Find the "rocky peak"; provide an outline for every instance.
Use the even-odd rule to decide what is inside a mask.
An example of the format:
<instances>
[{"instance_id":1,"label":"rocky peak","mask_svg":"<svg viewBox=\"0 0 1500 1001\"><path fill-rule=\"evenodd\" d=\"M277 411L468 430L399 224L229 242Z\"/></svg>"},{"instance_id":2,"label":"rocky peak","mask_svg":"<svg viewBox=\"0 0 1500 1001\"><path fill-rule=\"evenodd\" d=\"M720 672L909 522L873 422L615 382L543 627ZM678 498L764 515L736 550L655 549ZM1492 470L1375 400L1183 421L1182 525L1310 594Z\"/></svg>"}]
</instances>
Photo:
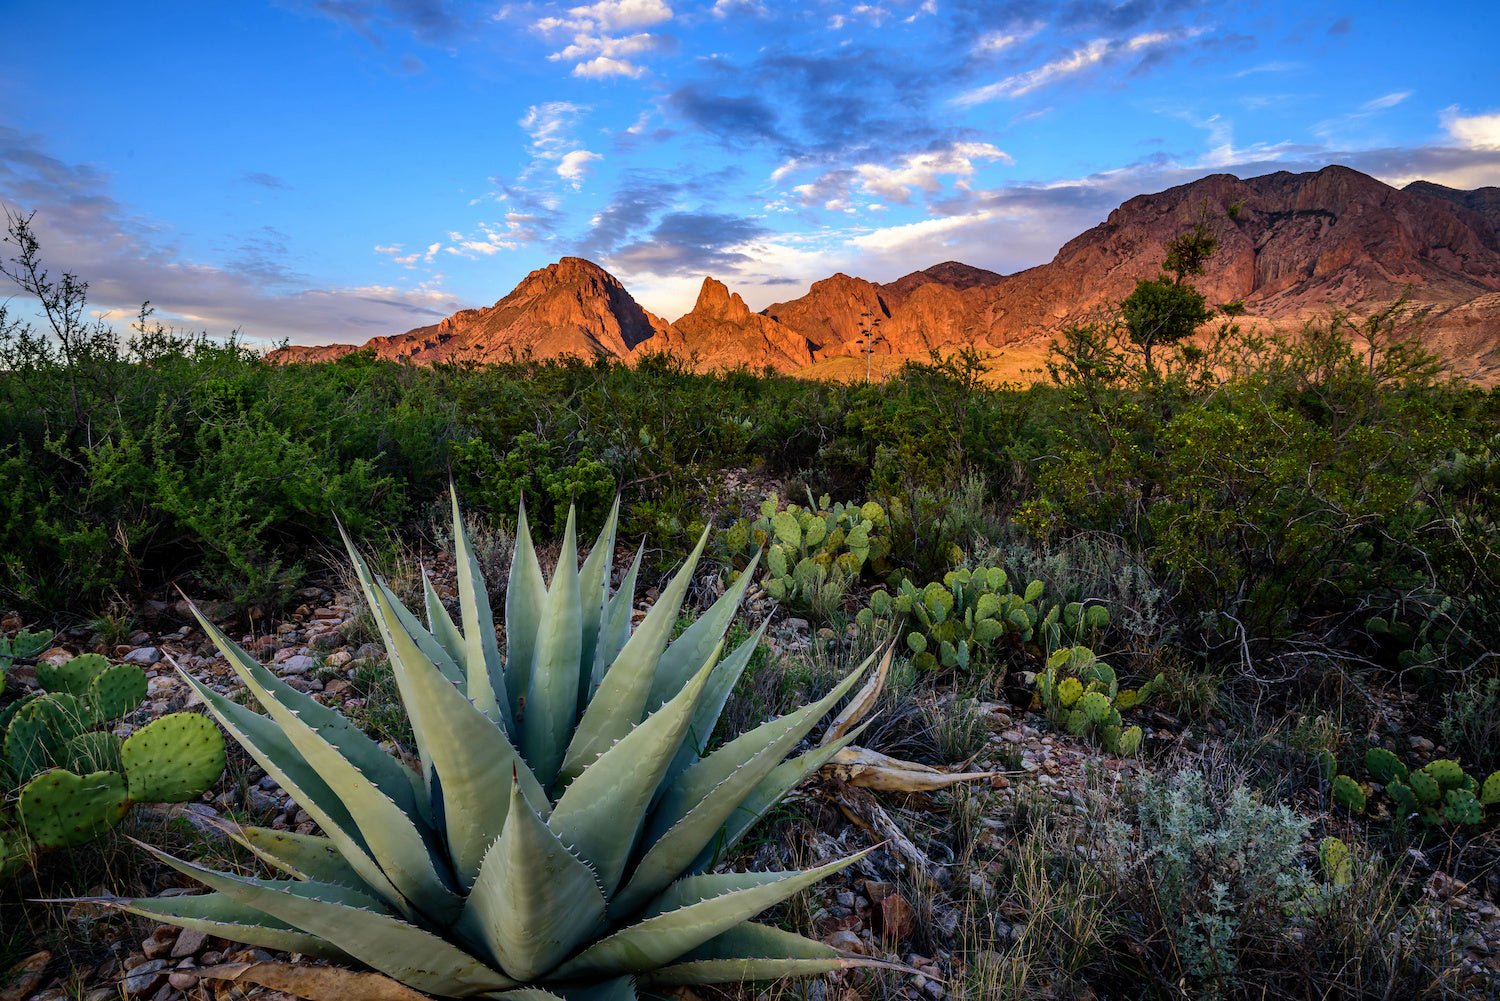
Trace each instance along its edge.
<instances>
[{"instance_id":1,"label":"rocky peak","mask_svg":"<svg viewBox=\"0 0 1500 1001\"><path fill-rule=\"evenodd\" d=\"M751 315L751 311L738 293L730 292L725 284L711 277L705 277L698 298L690 314L705 318L715 318L726 322L737 323L742 322Z\"/></svg>"}]
</instances>

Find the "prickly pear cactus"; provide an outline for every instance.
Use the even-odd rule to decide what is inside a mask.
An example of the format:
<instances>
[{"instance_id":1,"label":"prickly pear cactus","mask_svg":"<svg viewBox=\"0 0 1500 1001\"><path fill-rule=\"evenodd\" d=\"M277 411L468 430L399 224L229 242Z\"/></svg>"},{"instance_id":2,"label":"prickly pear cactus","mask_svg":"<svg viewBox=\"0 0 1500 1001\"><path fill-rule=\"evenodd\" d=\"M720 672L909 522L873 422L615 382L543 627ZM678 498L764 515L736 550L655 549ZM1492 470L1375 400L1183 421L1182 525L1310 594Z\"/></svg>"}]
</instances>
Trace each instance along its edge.
<instances>
[{"instance_id":1,"label":"prickly pear cactus","mask_svg":"<svg viewBox=\"0 0 1500 1001\"><path fill-rule=\"evenodd\" d=\"M1455 789L1464 785L1466 776L1461 766L1457 761L1450 759L1437 759L1426 765L1423 770L1435 780L1445 790Z\"/></svg>"},{"instance_id":2,"label":"prickly pear cactus","mask_svg":"<svg viewBox=\"0 0 1500 1001\"><path fill-rule=\"evenodd\" d=\"M1335 886L1343 886L1348 884L1352 877L1352 865L1351 854L1346 843L1339 838L1330 836L1322 839L1319 844L1318 855L1325 882Z\"/></svg>"},{"instance_id":3,"label":"prickly pear cactus","mask_svg":"<svg viewBox=\"0 0 1500 1001\"><path fill-rule=\"evenodd\" d=\"M186 711L163 716L135 733L124 742L120 753L131 799L138 802L181 802L194 798L213 785L225 768L225 747L219 728L203 716Z\"/></svg>"},{"instance_id":4,"label":"prickly pear cactus","mask_svg":"<svg viewBox=\"0 0 1500 1001\"><path fill-rule=\"evenodd\" d=\"M767 567L762 582L769 594L788 609L825 618L828 603L862 575L882 576L888 571L889 523L884 510L878 503L854 504L834 503L826 496L816 500L809 496L809 506L785 503L774 493L761 504L761 517L737 521L717 537L722 557L739 572L753 572L752 561L764 550Z\"/></svg>"},{"instance_id":5,"label":"prickly pear cactus","mask_svg":"<svg viewBox=\"0 0 1500 1001\"><path fill-rule=\"evenodd\" d=\"M923 637L930 655L913 659L919 670L944 668L967 670L976 665L994 666L1002 663L1007 654L1043 655L1048 648L1042 638L1051 624L1038 607L1043 585L1035 580L1017 595L1005 571L997 566L949 571L941 582L931 582L920 588L908 580L901 581L894 595L881 588L872 595L870 605L855 619L863 629L903 629Z\"/></svg>"},{"instance_id":6,"label":"prickly pear cactus","mask_svg":"<svg viewBox=\"0 0 1500 1001\"><path fill-rule=\"evenodd\" d=\"M1409 769L1391 750L1379 747L1372 747L1367 751L1365 761L1366 769L1372 779L1383 784L1388 784L1394 781L1403 781L1408 777Z\"/></svg>"},{"instance_id":7,"label":"prickly pear cactus","mask_svg":"<svg viewBox=\"0 0 1500 1001\"><path fill-rule=\"evenodd\" d=\"M24 832L38 846L44 848L71 847L85 843L116 825L123 817L129 805L124 777L117 772L102 771L81 775L59 768L47 771L31 780L21 791L18 811Z\"/></svg>"},{"instance_id":8,"label":"prickly pear cactus","mask_svg":"<svg viewBox=\"0 0 1500 1001\"><path fill-rule=\"evenodd\" d=\"M107 668L95 675L90 682L84 697L94 716L100 722L116 721L133 711L146 699L148 683L143 670L134 664L118 664Z\"/></svg>"},{"instance_id":9,"label":"prickly pear cactus","mask_svg":"<svg viewBox=\"0 0 1500 1001\"><path fill-rule=\"evenodd\" d=\"M16 660L30 659L45 649L53 634L51 632L22 630L13 637L0 636L0 688L3 688L7 671Z\"/></svg>"},{"instance_id":10,"label":"prickly pear cactus","mask_svg":"<svg viewBox=\"0 0 1500 1001\"><path fill-rule=\"evenodd\" d=\"M1346 775L1338 775L1334 780L1331 788L1333 800L1343 808L1353 813L1363 813L1367 805L1367 795L1364 789L1352 778Z\"/></svg>"},{"instance_id":11,"label":"prickly pear cactus","mask_svg":"<svg viewBox=\"0 0 1500 1001\"><path fill-rule=\"evenodd\" d=\"M1486 822L1486 808L1500 802L1500 773L1492 774L1483 785L1464 771L1458 761L1438 758L1419 769L1411 770L1393 753L1383 748L1370 748L1365 757L1366 769L1371 779L1384 785L1385 794L1390 797L1393 816L1404 820L1415 815L1428 825L1480 826ZM1350 776L1340 775L1334 780L1334 799L1351 810L1352 789L1362 789ZM1363 812L1364 802L1355 812Z\"/></svg>"},{"instance_id":12,"label":"prickly pear cactus","mask_svg":"<svg viewBox=\"0 0 1500 1001\"><path fill-rule=\"evenodd\" d=\"M1035 676L1037 698L1048 717L1076 736L1092 735L1111 753L1130 756L1139 752L1144 735L1139 726L1124 727L1121 709L1128 710L1146 699L1161 679L1156 679L1138 689L1120 690L1116 672L1109 664L1098 659L1089 648L1075 646L1054 651L1047 660L1045 669ZM1127 703L1120 697L1128 693L1130 697Z\"/></svg>"},{"instance_id":13,"label":"prickly pear cactus","mask_svg":"<svg viewBox=\"0 0 1500 1001\"><path fill-rule=\"evenodd\" d=\"M1483 783L1479 797L1481 804L1487 807L1500 804L1500 770L1490 774Z\"/></svg>"},{"instance_id":14,"label":"prickly pear cactus","mask_svg":"<svg viewBox=\"0 0 1500 1001\"><path fill-rule=\"evenodd\" d=\"M211 787L223 771L225 755L221 731L206 717L186 712L163 717L137 731L123 743L107 728L137 708L147 695L145 673L136 665L110 665L106 659L89 653L59 664L38 665L38 680L48 691L25 698L5 710L2 777L20 787L15 821L0 821L0 842L27 846L21 853L79 845L113 827L136 802L176 802L189 799Z\"/></svg>"},{"instance_id":15,"label":"prickly pear cactus","mask_svg":"<svg viewBox=\"0 0 1500 1001\"><path fill-rule=\"evenodd\" d=\"M77 656L60 664L54 664L44 661L37 664L37 681L44 690L53 693L64 693L79 697L86 695L93 679L110 667L108 660L101 655L89 653Z\"/></svg>"}]
</instances>

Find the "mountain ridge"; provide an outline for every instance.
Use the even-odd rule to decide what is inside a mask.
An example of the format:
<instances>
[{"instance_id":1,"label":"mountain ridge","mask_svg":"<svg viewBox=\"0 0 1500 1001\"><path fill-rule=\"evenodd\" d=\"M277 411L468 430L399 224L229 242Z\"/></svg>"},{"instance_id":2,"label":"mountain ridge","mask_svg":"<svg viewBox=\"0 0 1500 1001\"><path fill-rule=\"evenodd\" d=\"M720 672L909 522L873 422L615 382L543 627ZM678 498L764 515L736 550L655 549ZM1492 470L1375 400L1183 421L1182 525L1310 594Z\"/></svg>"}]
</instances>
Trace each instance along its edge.
<instances>
[{"instance_id":1,"label":"mountain ridge","mask_svg":"<svg viewBox=\"0 0 1500 1001\"><path fill-rule=\"evenodd\" d=\"M640 307L617 279L595 263L571 256L533 272L493 306L461 310L438 323L366 342L377 355L421 363L457 359L486 362L571 355L631 360L660 351L692 359L699 369L766 367L793 373L826 359L865 353L915 356L967 346L991 352L1109 314L1139 280L1157 275L1167 241L1200 221L1218 238L1218 250L1195 282L1212 303L1241 302L1249 320L1288 330L1335 307L1369 313L1405 296L1425 315L1428 344L1473 375L1500 378L1500 212L1500 187L1465 191L1418 180L1400 190L1345 166L1331 165L1313 173L1278 172L1242 179L1226 172L1128 199L1097 225L1066 242L1050 262L1007 275L949 260L882 284L839 272L814 282L803 295L754 312L722 282L706 276L693 309L670 323ZM272 355L279 361L324 361L358 349L355 345L286 348Z\"/></svg>"}]
</instances>

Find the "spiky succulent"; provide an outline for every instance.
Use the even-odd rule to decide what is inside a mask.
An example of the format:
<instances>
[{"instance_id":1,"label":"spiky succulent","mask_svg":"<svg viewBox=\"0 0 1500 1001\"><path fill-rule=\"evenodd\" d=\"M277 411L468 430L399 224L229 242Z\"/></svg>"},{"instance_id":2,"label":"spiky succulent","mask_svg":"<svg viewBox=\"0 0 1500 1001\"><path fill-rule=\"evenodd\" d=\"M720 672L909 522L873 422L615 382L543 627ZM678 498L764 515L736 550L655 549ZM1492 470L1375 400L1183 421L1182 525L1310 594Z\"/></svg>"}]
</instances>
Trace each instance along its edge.
<instances>
[{"instance_id":1,"label":"spiky succulent","mask_svg":"<svg viewBox=\"0 0 1500 1001\"><path fill-rule=\"evenodd\" d=\"M748 919L856 860L859 855L806 871L714 874L713 865L780 798L848 742L846 738L784 761L865 669L854 671L821 700L708 749L724 703L758 643L758 634L721 658L724 636L753 573L748 573L676 639L670 637L707 534L640 624L632 630L632 600L640 554L616 591L610 585L618 503L580 570L571 514L550 586L545 582L521 511L505 606L507 648L502 659L483 580L453 504L461 620L453 620L428 585L426 629L349 547L415 735L415 768L386 752L335 711L284 684L201 617L202 624L266 714L242 707L193 678L186 678L226 729L319 824L322 837L247 827L234 833L285 878L249 878L157 855L213 888L207 895L113 901L129 911L247 943L363 963L424 993L452 997L632 999L641 988L806 975L869 962Z\"/></svg>"}]
</instances>

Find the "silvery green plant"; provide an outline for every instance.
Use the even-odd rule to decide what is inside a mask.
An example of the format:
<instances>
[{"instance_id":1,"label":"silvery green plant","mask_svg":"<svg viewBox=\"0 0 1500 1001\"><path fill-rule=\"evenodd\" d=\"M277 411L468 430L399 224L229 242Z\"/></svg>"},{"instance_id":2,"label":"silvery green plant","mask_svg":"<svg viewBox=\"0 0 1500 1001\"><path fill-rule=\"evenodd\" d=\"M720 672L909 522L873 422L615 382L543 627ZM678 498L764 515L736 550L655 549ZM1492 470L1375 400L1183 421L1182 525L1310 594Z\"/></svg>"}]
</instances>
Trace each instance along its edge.
<instances>
[{"instance_id":1,"label":"silvery green plant","mask_svg":"<svg viewBox=\"0 0 1500 1001\"><path fill-rule=\"evenodd\" d=\"M858 855L802 872L713 873L711 868L778 800L846 744L852 735L788 760L788 756L869 666L852 672L823 699L710 748L709 741L728 696L760 640L757 634L721 658L724 636L753 573L747 573L675 640L670 636L708 533L635 629L631 609L640 553L615 591L610 587L618 503L580 570L571 513L550 585L544 579L522 509L505 602L506 647L502 658L484 585L453 500L460 616L455 622L428 584L425 628L348 545L415 734L415 767L388 753L335 711L286 685L201 617L199 621L265 712L255 713L183 674L231 736L318 822L321 837L250 827L234 831L238 839L283 876L254 879L155 854L213 889L204 895L111 901L130 912L253 945L365 964L416 990L444 997L629 1001L642 989L808 975L872 962L748 919L857 860Z\"/></svg>"}]
</instances>

